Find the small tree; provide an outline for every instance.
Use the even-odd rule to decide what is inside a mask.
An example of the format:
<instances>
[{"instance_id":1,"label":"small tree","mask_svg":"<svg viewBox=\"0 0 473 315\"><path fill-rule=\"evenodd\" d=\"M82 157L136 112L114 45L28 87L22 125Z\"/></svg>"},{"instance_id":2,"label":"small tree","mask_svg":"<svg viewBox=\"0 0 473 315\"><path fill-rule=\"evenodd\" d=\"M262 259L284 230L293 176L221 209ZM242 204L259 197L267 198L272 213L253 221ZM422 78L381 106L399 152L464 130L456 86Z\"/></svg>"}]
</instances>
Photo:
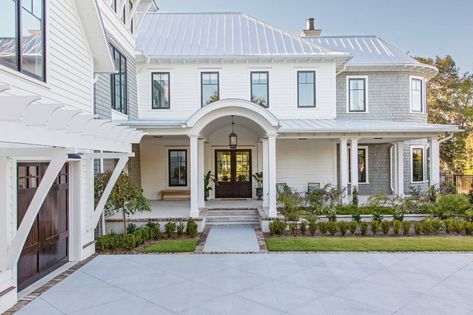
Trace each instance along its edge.
<instances>
[{"instance_id":1,"label":"small tree","mask_svg":"<svg viewBox=\"0 0 473 315\"><path fill-rule=\"evenodd\" d=\"M106 215L111 215L122 210L124 233L127 234L127 216L138 212L151 211L150 205L147 199L143 195L140 188L137 185L126 173L122 172L118 178L105 205ZM113 171L106 171L106 172L98 174L95 179L95 199L97 204L104 191L106 186L109 181Z\"/></svg>"}]
</instances>

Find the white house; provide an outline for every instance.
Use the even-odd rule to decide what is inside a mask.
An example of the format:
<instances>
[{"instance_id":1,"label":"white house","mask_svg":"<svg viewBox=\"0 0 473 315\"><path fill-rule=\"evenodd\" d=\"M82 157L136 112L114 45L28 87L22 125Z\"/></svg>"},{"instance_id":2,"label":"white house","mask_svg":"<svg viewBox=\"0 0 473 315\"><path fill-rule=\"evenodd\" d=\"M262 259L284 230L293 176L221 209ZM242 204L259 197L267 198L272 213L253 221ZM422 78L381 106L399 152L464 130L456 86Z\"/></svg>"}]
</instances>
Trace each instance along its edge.
<instances>
[{"instance_id":1,"label":"white house","mask_svg":"<svg viewBox=\"0 0 473 315\"><path fill-rule=\"evenodd\" d=\"M144 12L157 7L152 0L115 1L91 0L18 0L0 2L0 106L2 111L0 121L0 313L17 302L17 292L69 261L81 261L94 253L94 230L101 216L103 205L117 176L132 154L132 144L141 142L142 132L94 116L94 86L100 74L114 77L116 70L106 34L115 32L122 35L134 49L133 27L137 30ZM112 158L119 161L107 191L95 206L93 185L94 161L98 158ZM114 5L124 14L124 19L112 9Z\"/></svg>"},{"instance_id":2,"label":"white house","mask_svg":"<svg viewBox=\"0 0 473 315\"><path fill-rule=\"evenodd\" d=\"M299 37L242 13L147 13L137 35L136 50L138 103L137 118L129 117L122 125L134 127L147 133L137 147L134 167L145 196L152 200L190 196L190 201L163 202L155 201L153 214L135 215L136 222L161 217L195 217L205 222L207 209L253 206L260 209L260 218L265 219L277 216L276 196L278 184L286 184L303 193L314 187L331 184L348 190L344 200L349 201L352 188L358 187L360 195L367 196L383 191L389 194L405 195L413 185L424 189L429 185L439 185L439 143L459 130L456 126L428 124L427 119L426 82L437 74L436 68L418 62L377 36L350 36L324 37L314 27L313 19L307 20L307 26ZM208 202L204 201L204 175L209 171L217 177L218 185L212 189ZM263 171L263 202L257 203L252 174ZM229 135L234 132L238 137L236 148L229 143ZM118 229L117 218L111 218L109 229ZM349 176L352 169L357 170L358 176Z\"/></svg>"}]
</instances>

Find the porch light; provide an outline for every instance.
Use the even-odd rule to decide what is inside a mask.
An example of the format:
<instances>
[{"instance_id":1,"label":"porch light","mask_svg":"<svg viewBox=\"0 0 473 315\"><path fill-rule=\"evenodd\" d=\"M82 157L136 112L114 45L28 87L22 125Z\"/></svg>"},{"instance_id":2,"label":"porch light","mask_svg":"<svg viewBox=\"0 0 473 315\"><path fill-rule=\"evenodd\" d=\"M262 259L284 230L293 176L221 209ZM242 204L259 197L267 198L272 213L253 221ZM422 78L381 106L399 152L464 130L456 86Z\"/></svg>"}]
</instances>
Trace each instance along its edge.
<instances>
[{"instance_id":1,"label":"porch light","mask_svg":"<svg viewBox=\"0 0 473 315\"><path fill-rule=\"evenodd\" d=\"M234 117L232 114L232 131L229 136L229 145L230 149L236 149L237 147L237 135L234 131Z\"/></svg>"}]
</instances>

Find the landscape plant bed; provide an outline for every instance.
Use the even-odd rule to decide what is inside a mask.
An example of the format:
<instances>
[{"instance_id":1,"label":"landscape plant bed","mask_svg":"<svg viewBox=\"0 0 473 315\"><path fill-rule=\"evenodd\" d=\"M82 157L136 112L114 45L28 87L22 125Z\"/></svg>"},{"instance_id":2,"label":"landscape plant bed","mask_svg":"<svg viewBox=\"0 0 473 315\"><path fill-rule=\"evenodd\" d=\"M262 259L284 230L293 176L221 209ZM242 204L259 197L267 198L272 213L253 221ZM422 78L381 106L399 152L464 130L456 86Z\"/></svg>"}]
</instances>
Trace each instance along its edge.
<instances>
[{"instance_id":1,"label":"landscape plant bed","mask_svg":"<svg viewBox=\"0 0 473 315\"><path fill-rule=\"evenodd\" d=\"M473 237L457 236L419 236L415 237L271 237L267 239L268 251L279 252L336 251L353 251L357 252L378 251L473 251Z\"/></svg>"},{"instance_id":2,"label":"landscape plant bed","mask_svg":"<svg viewBox=\"0 0 473 315\"><path fill-rule=\"evenodd\" d=\"M171 253L190 252L194 252L198 241L198 239L179 239L177 240L162 240L154 243L149 246L144 248L144 253Z\"/></svg>"}]
</instances>

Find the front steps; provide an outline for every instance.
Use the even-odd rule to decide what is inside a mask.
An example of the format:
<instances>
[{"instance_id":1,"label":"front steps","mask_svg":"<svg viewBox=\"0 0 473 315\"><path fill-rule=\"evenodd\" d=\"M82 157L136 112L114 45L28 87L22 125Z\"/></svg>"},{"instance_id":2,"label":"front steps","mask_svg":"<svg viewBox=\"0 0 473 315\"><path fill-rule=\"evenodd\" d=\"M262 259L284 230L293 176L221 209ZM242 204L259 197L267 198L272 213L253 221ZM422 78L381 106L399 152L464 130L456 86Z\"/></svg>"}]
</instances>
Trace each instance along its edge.
<instances>
[{"instance_id":1,"label":"front steps","mask_svg":"<svg viewBox=\"0 0 473 315\"><path fill-rule=\"evenodd\" d=\"M226 209L222 208L216 209L208 209L206 217L206 224L209 225L254 225L260 223L258 211L256 208L230 208Z\"/></svg>"}]
</instances>

